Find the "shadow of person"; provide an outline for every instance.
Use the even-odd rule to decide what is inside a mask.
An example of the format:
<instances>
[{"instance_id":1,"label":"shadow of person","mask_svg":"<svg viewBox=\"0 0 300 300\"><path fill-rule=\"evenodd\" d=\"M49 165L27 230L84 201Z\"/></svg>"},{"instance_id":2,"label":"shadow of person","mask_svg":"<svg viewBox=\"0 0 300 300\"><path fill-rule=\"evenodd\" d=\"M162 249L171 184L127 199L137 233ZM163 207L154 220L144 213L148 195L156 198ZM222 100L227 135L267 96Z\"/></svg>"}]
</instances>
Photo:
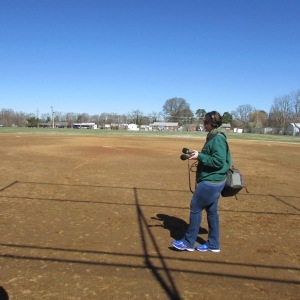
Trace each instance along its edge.
<instances>
[{"instance_id":1,"label":"shadow of person","mask_svg":"<svg viewBox=\"0 0 300 300\"><path fill-rule=\"evenodd\" d=\"M157 218L153 217L151 218L163 222L162 227L169 230L170 232L170 236L176 240L179 240L183 238L188 228L188 224L183 220L182 219L164 214L157 214L156 217ZM209 232L204 228L199 227L198 235L199 234L206 234ZM200 243L205 243L205 242L202 238L198 237L197 238L197 242Z\"/></svg>"},{"instance_id":2,"label":"shadow of person","mask_svg":"<svg viewBox=\"0 0 300 300\"><path fill-rule=\"evenodd\" d=\"M177 240L182 238L184 235L188 227L188 224L183 220L179 218L171 216L164 214L157 214L156 217L157 218L153 217L153 219L160 221L162 221L162 227L169 230L170 232L170 236L175 239Z\"/></svg>"},{"instance_id":3,"label":"shadow of person","mask_svg":"<svg viewBox=\"0 0 300 300\"><path fill-rule=\"evenodd\" d=\"M9 300L9 298L8 294L5 289L1 286L0 287L0 300Z\"/></svg>"}]
</instances>

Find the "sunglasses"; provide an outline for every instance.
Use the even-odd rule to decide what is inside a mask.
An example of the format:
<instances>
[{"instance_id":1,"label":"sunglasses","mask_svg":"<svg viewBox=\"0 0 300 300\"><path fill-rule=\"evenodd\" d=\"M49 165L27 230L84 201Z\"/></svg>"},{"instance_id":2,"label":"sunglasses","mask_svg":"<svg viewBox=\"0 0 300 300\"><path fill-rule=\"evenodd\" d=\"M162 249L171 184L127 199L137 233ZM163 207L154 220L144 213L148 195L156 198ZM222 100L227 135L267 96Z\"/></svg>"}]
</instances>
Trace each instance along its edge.
<instances>
[{"instance_id":1,"label":"sunglasses","mask_svg":"<svg viewBox=\"0 0 300 300\"><path fill-rule=\"evenodd\" d=\"M204 121L205 126L206 125L210 123L209 121L205 120Z\"/></svg>"}]
</instances>

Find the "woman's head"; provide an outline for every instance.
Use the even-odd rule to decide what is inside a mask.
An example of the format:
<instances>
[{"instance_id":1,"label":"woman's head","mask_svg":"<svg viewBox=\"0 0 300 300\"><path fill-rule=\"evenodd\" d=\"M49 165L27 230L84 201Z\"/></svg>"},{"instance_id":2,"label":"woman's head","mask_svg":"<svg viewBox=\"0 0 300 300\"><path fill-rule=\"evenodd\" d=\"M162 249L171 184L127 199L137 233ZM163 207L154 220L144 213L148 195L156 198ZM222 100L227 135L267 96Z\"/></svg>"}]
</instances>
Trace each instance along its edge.
<instances>
[{"instance_id":1,"label":"woman's head","mask_svg":"<svg viewBox=\"0 0 300 300\"><path fill-rule=\"evenodd\" d=\"M220 114L216 111L212 111L207 113L206 114L204 120L204 124L206 131L209 131L215 128L217 128L221 126L222 124L222 118Z\"/></svg>"}]
</instances>

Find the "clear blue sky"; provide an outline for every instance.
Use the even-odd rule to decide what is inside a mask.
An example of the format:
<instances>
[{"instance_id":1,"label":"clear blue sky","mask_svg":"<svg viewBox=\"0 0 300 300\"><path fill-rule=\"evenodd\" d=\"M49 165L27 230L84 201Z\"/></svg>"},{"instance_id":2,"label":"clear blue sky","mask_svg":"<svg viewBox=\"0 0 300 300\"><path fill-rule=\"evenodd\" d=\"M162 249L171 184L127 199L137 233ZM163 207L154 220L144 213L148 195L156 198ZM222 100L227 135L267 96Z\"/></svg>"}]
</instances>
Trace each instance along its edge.
<instances>
[{"instance_id":1,"label":"clear blue sky","mask_svg":"<svg viewBox=\"0 0 300 300\"><path fill-rule=\"evenodd\" d=\"M55 111L93 114L110 113L125 114L137 109L146 114L161 111L166 100L175 97L183 97L194 112L198 109L217 110L221 113L234 111L239 105L249 104L258 109L269 111L275 97L284 95L300 89L300 0L106 0L0 0L0 108L12 109L17 112L36 113L38 108L39 114L51 112L51 105Z\"/></svg>"}]
</instances>

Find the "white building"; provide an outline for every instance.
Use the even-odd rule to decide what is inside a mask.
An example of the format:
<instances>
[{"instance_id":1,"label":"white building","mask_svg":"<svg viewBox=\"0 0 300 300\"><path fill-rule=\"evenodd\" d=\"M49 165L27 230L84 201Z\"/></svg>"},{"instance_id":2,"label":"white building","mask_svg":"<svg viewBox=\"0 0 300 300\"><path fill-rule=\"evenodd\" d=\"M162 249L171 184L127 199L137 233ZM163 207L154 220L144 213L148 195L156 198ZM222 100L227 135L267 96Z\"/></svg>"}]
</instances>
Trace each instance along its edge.
<instances>
[{"instance_id":1,"label":"white building","mask_svg":"<svg viewBox=\"0 0 300 300\"><path fill-rule=\"evenodd\" d=\"M235 133L243 133L244 130L239 128L234 128L233 131Z\"/></svg>"},{"instance_id":2,"label":"white building","mask_svg":"<svg viewBox=\"0 0 300 300\"><path fill-rule=\"evenodd\" d=\"M154 123L149 125L152 129L154 131L177 131L178 129L178 123L172 122L154 122Z\"/></svg>"},{"instance_id":3,"label":"white building","mask_svg":"<svg viewBox=\"0 0 300 300\"><path fill-rule=\"evenodd\" d=\"M288 127L287 128L287 134L290 135L294 136L298 136L299 134L300 123L290 123Z\"/></svg>"},{"instance_id":4,"label":"white building","mask_svg":"<svg viewBox=\"0 0 300 300\"><path fill-rule=\"evenodd\" d=\"M152 129L152 127L148 125L141 125L139 129L141 130L139 131L151 131Z\"/></svg>"},{"instance_id":5,"label":"white building","mask_svg":"<svg viewBox=\"0 0 300 300\"><path fill-rule=\"evenodd\" d=\"M139 126L136 124L129 124L128 123L127 130L135 131L139 131Z\"/></svg>"},{"instance_id":6,"label":"white building","mask_svg":"<svg viewBox=\"0 0 300 300\"><path fill-rule=\"evenodd\" d=\"M97 129L97 125L94 123L75 123L71 126L75 129Z\"/></svg>"}]
</instances>

